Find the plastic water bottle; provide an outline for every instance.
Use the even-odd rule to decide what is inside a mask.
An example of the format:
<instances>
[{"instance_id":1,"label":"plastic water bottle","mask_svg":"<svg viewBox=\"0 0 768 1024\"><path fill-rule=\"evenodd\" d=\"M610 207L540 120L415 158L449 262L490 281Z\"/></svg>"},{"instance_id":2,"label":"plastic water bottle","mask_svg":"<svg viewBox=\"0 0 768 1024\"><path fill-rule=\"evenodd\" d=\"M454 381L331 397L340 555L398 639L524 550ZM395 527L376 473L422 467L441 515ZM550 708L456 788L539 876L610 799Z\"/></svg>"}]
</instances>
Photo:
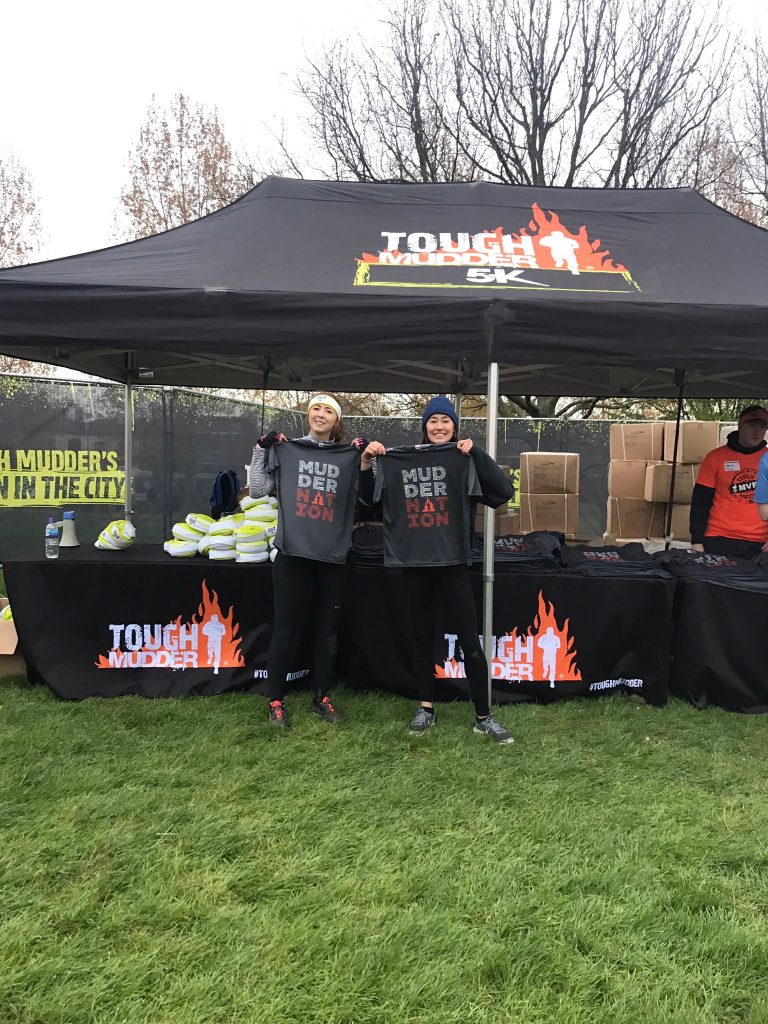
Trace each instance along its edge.
<instances>
[{"instance_id":1,"label":"plastic water bottle","mask_svg":"<svg viewBox=\"0 0 768 1024\"><path fill-rule=\"evenodd\" d=\"M47 559L56 559L59 555L59 537L58 528L53 517L49 517L48 523L45 529L45 554Z\"/></svg>"}]
</instances>

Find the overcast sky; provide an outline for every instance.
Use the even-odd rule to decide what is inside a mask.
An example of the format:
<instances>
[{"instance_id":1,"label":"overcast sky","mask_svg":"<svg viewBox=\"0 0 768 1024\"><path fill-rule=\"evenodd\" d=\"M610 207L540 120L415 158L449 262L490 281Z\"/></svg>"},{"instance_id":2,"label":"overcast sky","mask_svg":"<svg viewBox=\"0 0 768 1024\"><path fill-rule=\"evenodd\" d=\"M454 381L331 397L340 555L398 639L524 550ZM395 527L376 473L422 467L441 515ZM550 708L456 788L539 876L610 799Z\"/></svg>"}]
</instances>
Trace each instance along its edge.
<instances>
[{"instance_id":1,"label":"overcast sky","mask_svg":"<svg viewBox=\"0 0 768 1024\"><path fill-rule=\"evenodd\" d=\"M127 161L153 93L164 104L177 90L208 107L217 106L230 142L257 158L267 133L264 124L276 126L281 118L295 124L298 106L289 81L304 58L326 40L373 30L386 11L383 0L265 0L205 3L196 0L135 0L119 3L102 0L31 0L7 1L1 11L3 100L0 106L0 156L12 152L30 171L39 202L44 239L41 259L70 254L113 244L113 221L121 189L127 180ZM768 0L733 0L734 19L749 25L756 11L768 21Z\"/></svg>"}]
</instances>

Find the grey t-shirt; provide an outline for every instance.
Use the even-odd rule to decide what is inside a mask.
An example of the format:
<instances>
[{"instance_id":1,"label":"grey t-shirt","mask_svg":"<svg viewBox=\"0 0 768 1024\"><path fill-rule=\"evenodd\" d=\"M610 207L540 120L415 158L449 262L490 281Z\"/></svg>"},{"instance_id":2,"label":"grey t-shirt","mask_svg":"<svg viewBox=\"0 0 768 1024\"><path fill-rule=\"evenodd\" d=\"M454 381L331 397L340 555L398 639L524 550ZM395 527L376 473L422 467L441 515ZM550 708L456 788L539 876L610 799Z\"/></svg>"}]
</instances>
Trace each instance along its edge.
<instances>
[{"instance_id":1,"label":"grey t-shirt","mask_svg":"<svg viewBox=\"0 0 768 1024\"><path fill-rule=\"evenodd\" d=\"M275 543L278 550L288 555L333 563L345 563L351 545L354 509L357 497L360 454L352 445L302 439L284 441L269 448L269 471L274 474L279 505L278 525Z\"/></svg>"},{"instance_id":2,"label":"grey t-shirt","mask_svg":"<svg viewBox=\"0 0 768 1024\"><path fill-rule=\"evenodd\" d=\"M470 534L471 496L481 494L473 459L459 452L455 442L438 445L405 446L388 450L386 455L378 459L375 499L383 498L384 560L386 566L429 566L467 564L470 558Z\"/></svg>"}]
</instances>

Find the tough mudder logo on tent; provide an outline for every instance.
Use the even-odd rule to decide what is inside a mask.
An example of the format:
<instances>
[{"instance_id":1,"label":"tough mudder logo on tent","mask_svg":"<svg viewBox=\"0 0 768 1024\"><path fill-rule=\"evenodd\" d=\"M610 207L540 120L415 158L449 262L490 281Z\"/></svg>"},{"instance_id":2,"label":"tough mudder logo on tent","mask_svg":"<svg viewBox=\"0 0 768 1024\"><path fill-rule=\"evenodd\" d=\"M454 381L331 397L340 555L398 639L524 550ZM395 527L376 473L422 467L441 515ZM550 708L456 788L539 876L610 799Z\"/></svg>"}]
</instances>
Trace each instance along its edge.
<instances>
[{"instance_id":1,"label":"tough mudder logo on tent","mask_svg":"<svg viewBox=\"0 0 768 1024\"><path fill-rule=\"evenodd\" d=\"M493 657L491 663L493 679L549 683L552 688L559 681L579 682L582 678L576 659L575 639L569 634L569 619L565 619L561 627L557 622L553 604L545 600L540 590L538 596L538 613L525 633L519 633L517 627L500 637L492 637ZM447 645L446 659L443 664L434 666L436 678L465 678L465 670L458 646L458 637L454 634L444 634Z\"/></svg>"},{"instance_id":2,"label":"tough mudder logo on tent","mask_svg":"<svg viewBox=\"0 0 768 1024\"><path fill-rule=\"evenodd\" d=\"M99 656L95 666L102 669L160 668L183 669L212 668L215 676L221 668L244 667L244 659L240 649L239 624L233 621L235 608L231 607L226 615L222 611L217 593L208 589L204 579L202 585L202 602L189 622L182 622L181 614L170 623L111 623L108 628L111 633L111 648L108 654Z\"/></svg>"},{"instance_id":3,"label":"tough mudder logo on tent","mask_svg":"<svg viewBox=\"0 0 768 1024\"><path fill-rule=\"evenodd\" d=\"M596 292L631 292L640 289L625 266L614 261L599 239L591 240L583 224L575 234L566 227L555 212L543 210L533 203L531 222L517 233L508 232L503 227L475 232L445 230L403 231L395 225L381 233L381 247L376 254L365 252L358 258L354 284L360 286L439 288L486 288L524 290Z\"/></svg>"}]
</instances>

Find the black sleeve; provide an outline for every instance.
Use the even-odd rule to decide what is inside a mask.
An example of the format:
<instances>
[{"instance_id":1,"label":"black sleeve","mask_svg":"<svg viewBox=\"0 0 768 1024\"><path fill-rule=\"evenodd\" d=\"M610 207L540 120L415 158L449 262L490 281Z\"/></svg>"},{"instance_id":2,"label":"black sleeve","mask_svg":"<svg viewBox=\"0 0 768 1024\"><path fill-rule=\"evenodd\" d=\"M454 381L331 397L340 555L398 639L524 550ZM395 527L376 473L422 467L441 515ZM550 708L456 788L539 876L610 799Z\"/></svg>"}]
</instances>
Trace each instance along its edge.
<instances>
[{"instance_id":1,"label":"black sleeve","mask_svg":"<svg viewBox=\"0 0 768 1024\"><path fill-rule=\"evenodd\" d=\"M691 502L690 523L691 543L696 544L703 543L709 515L715 494L715 489L697 483L694 487Z\"/></svg>"},{"instance_id":2,"label":"black sleeve","mask_svg":"<svg viewBox=\"0 0 768 1024\"><path fill-rule=\"evenodd\" d=\"M473 444L470 453L473 459L482 494L480 498L480 502L493 508L497 508L509 502L514 496L514 489L511 477L502 471L493 459L477 444Z\"/></svg>"}]
</instances>

